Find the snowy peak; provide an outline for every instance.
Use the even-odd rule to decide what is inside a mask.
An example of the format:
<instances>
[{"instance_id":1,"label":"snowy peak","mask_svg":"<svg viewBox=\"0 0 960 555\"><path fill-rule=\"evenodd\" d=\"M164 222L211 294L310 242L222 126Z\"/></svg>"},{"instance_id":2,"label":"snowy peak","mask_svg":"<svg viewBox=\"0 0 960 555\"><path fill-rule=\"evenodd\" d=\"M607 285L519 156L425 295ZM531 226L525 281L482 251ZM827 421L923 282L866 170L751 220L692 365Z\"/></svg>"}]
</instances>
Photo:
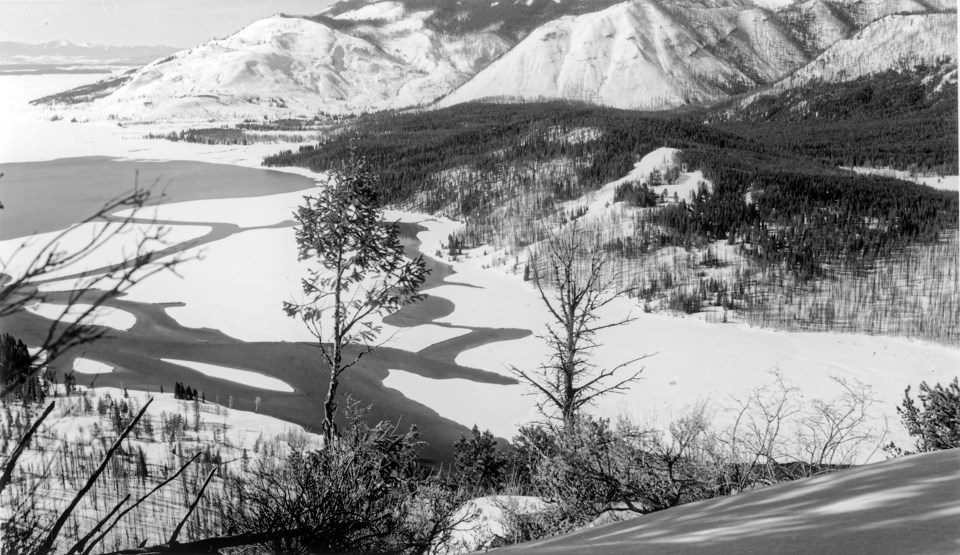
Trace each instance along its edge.
<instances>
[{"instance_id":1,"label":"snowy peak","mask_svg":"<svg viewBox=\"0 0 960 555\"><path fill-rule=\"evenodd\" d=\"M804 52L776 21L759 9L743 10L724 8L687 8L647 1L638 1L619 4L595 13L561 18L538 28L512 50L442 101L440 105L490 98L529 100L544 98L574 99L624 108L660 109L719 98L773 79L803 64L808 59Z\"/></svg>"},{"instance_id":2,"label":"snowy peak","mask_svg":"<svg viewBox=\"0 0 960 555\"><path fill-rule=\"evenodd\" d=\"M824 68L835 58L838 64L861 63L842 53L825 54L826 50L874 24L875 19L890 20L886 31L870 31L858 49L870 43L874 53L894 54L896 59L915 56L925 60L933 52L956 51L955 39L936 45L944 34L941 23L918 23L928 17L950 18L951 14L930 14L931 9L939 10L944 0L933 0L933 4L912 0L864 0L850 1L812 0L759 5L746 2L666 2L658 0L634 0L582 15L561 17L536 28L512 50L439 102L439 106L488 99L523 101L543 99L569 99L631 109L662 109L724 98L777 82L817 58ZM885 49L879 37L890 34L899 25L904 25L909 40L900 39L897 45ZM920 13L913 24L908 16L890 16L894 13ZM885 68L879 63L863 65L865 72Z\"/></svg>"}]
</instances>

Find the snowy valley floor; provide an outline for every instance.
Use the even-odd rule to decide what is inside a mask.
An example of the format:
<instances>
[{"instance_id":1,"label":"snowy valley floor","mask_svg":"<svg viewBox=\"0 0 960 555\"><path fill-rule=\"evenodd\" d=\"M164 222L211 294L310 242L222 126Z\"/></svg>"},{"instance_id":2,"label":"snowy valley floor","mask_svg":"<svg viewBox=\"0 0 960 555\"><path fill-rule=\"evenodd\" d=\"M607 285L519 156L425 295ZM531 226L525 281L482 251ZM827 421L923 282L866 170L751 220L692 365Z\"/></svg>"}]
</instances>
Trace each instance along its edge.
<instances>
[{"instance_id":1,"label":"snowy valley floor","mask_svg":"<svg viewBox=\"0 0 960 555\"><path fill-rule=\"evenodd\" d=\"M87 348L82 357L97 364L96 384L156 391L179 380L207 393L207 399L234 397L236 410L253 411L255 399L261 398L260 411L315 430L321 397L314 348L300 342L313 340L300 323L283 315L280 302L297 296L305 265L298 262L289 215L319 176L294 168L285 176L257 169L263 156L294 145L213 146L142 139L149 132L165 132L184 125L127 126L52 122L24 108L22 100L42 94L27 77L5 77L21 96L0 107L0 125L15 129L0 146L0 170L12 184L17 170L61 167L61 178L82 165L90 172L113 165L131 176L135 166L166 174L169 202L146 213L171 227L171 240L186 254L203 256L182 264L177 274L159 274L109 305L132 315L136 322ZM419 425L434 457L441 457L464 428L476 424L508 439L520 425L538 418L525 388L513 381L508 367L533 368L549 355L539 338L549 317L534 289L508 264L488 268L501 253L476 250L456 261L436 262L428 300L384 320L385 347L347 378L346 392L374 405L374 416ZM951 381L960 366L960 349L892 337L785 332L753 328L740 324L709 324L697 318L644 313L634 300L622 299L609 306L605 317L637 316L632 324L601 333L595 363L606 367L646 353L644 377L624 395L607 397L593 412L610 417L625 415L644 423L663 426L689 406L709 399L719 423L733 416L722 411L734 398L771 381L770 371L777 369L808 398L829 398L837 393L834 377L869 384L877 399L871 424L891 427L893 440L906 444L895 410L907 385ZM423 227L417 234L421 253L433 255L459 223L420 214L390 212L387 217ZM56 214L45 225L23 232L32 222L3 225L2 260L23 242L23 233L61 229L85 214ZM55 310L38 307L11 320L12 332L37 335L49 324ZM4 191L5 223L33 213L31 203L49 200L26 194L8 197ZM94 79L90 76L33 77L49 90L62 90L70 79ZM95 268L120 259L125 251L121 240L97 257ZM229 376L230 370L262 374L283 383L267 389L244 373ZM43 285L53 292L77 287L76 280L64 279ZM198 372L199 365L215 365L217 372ZM219 168L231 178L211 181ZM79 379L85 386L94 376Z\"/></svg>"}]
</instances>

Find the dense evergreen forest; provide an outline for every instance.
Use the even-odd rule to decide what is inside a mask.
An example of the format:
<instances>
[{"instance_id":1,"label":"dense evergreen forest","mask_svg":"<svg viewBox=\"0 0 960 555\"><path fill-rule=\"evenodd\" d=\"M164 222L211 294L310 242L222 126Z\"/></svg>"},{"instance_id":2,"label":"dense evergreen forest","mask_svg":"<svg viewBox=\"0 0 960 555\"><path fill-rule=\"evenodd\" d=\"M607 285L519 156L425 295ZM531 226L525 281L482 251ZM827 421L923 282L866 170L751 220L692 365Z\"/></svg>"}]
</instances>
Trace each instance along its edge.
<instances>
[{"instance_id":1,"label":"dense evergreen forest","mask_svg":"<svg viewBox=\"0 0 960 555\"><path fill-rule=\"evenodd\" d=\"M752 138L787 152L806 156L830 165L884 167L954 175L958 174L958 122L956 64L947 60L931 65L920 65L905 71L892 70L842 83L813 82L778 94L764 94L741 106L743 101L733 101L716 108L696 112L695 118L745 137Z\"/></svg>"},{"instance_id":2,"label":"dense evergreen forest","mask_svg":"<svg viewBox=\"0 0 960 555\"><path fill-rule=\"evenodd\" d=\"M955 241L960 207L957 194L887 177L858 175L834 165L884 163L900 168L957 169L957 88L945 65L889 73L839 86L815 84L780 97L762 97L738 112L724 107L713 112L643 113L570 103L470 104L426 112L359 117L348 129L322 143L266 157L264 166L303 166L318 171L334 169L353 152L366 157L381 175L379 194L388 204L465 219L467 229L457 240L467 246L490 243L516 253L543 238L543 222L561 223L581 217L583 212L565 214L558 203L574 199L630 172L641 156L661 146L682 149L668 173L701 171L709 184L680 199L654 195L640 183L621 187L613 198L637 209L633 222L619 238L604 230L604 248L613 255L632 260L664 248L703 249L719 240L750 261L754 277L808 290L818 289L810 280L867 278L869 274L919 246ZM735 283L713 284L713 291L740 290L740 309L758 304L742 295L758 286L742 277ZM682 299L669 303L688 311L691 305ZM869 152L888 152L886 157L856 157ZM954 289L957 277L952 273L942 278ZM715 305L735 306L731 296ZM778 296L765 288L762 298ZM700 302L708 300L700 283Z\"/></svg>"}]
</instances>

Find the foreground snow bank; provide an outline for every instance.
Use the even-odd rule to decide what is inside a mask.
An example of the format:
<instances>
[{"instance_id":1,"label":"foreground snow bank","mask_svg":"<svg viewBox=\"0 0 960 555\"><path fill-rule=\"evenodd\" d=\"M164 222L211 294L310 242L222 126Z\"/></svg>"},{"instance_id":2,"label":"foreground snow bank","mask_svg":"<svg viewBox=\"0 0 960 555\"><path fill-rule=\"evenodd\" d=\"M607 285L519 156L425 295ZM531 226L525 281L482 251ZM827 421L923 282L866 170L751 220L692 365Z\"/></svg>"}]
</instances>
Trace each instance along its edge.
<instances>
[{"instance_id":1,"label":"foreground snow bank","mask_svg":"<svg viewBox=\"0 0 960 555\"><path fill-rule=\"evenodd\" d=\"M797 481L777 484L751 492L704 501L649 514L643 517L507 548L505 552L551 555L557 553L602 553L606 554L679 553L694 555L738 555L744 553L835 553L890 554L914 553L941 554L956 553L960 539L958 493L960 489L960 450L954 449L902 458Z\"/></svg>"}]
</instances>

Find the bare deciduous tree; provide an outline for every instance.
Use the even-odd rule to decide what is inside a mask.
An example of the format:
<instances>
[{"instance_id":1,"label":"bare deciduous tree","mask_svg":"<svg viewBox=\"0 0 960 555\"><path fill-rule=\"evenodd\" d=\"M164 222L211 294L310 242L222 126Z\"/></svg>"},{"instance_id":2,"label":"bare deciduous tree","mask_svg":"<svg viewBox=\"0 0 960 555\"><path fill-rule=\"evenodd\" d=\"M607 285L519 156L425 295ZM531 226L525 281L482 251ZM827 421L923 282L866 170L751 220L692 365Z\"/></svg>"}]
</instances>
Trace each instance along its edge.
<instances>
[{"instance_id":1,"label":"bare deciduous tree","mask_svg":"<svg viewBox=\"0 0 960 555\"><path fill-rule=\"evenodd\" d=\"M630 315L605 322L601 321L599 312L623 292L617 288L617 275L605 275L605 256L601 250L586 241L574 226L564 234L551 236L545 244L545 270L533 263L533 280L551 318L547 333L542 337L551 349L551 358L533 371L511 367L512 372L542 396L537 407L546 416L559 416L568 430L572 428L581 409L607 394L624 392L630 383L638 379L643 369L633 365L652 355L644 354L609 368L600 368L590 362L590 356L597 346L596 334L602 330L628 324L635 319Z\"/></svg>"},{"instance_id":2,"label":"bare deciduous tree","mask_svg":"<svg viewBox=\"0 0 960 555\"><path fill-rule=\"evenodd\" d=\"M772 383L755 388L745 399L734 399L734 421L721 438L723 457L731 461L728 487L733 491L809 476L862 462L880 449L887 434L886 428L873 424L871 412L877 401L870 386L858 381L850 381L836 377L829 378L839 386L839 393L831 399L816 398L804 403L799 389L788 382L779 371L774 371Z\"/></svg>"}]
</instances>

